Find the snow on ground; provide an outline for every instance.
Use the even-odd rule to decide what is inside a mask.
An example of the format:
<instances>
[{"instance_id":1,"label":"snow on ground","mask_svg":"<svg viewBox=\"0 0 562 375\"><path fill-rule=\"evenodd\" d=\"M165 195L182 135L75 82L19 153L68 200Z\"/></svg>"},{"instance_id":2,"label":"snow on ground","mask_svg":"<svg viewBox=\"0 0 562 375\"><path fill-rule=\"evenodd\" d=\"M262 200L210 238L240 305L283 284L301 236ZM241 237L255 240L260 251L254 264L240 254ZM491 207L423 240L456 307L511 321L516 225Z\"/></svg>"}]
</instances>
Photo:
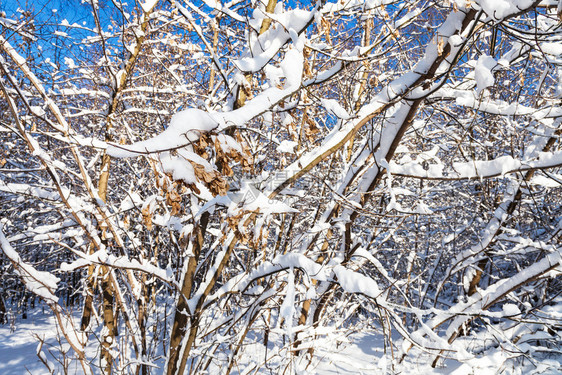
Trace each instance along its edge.
<instances>
[{"instance_id":1,"label":"snow on ground","mask_svg":"<svg viewBox=\"0 0 562 375\"><path fill-rule=\"evenodd\" d=\"M253 354L241 359L237 368L233 369L233 374L254 373L256 365L261 367L259 374L291 373L304 375L367 374L393 374L424 375L451 374L455 375L520 374L560 374L562 357L547 358L533 365L519 361L505 362L510 353L503 348L489 347L485 354L461 363L452 359L443 358L435 369L431 365L436 356L413 349L401 364L391 359L400 355L396 347L392 351L387 347L386 353L381 331L374 330L350 334L330 334L314 342L314 360L310 362L301 356L292 364L292 368L286 370L285 365L279 366L275 353L265 351L260 339L248 344L246 351ZM53 317L46 311L38 309L29 313L27 319L18 318L16 324L0 325L0 375L22 375L26 374L41 375L50 373L37 357L38 337L44 340L42 350L53 368L61 369L52 354L59 355L61 348L58 339ZM473 346L485 340L483 335L479 333L478 337L466 338L465 346ZM69 375L82 374L81 369L71 365ZM393 335L394 346L399 345L401 338L397 335ZM156 375L163 373L161 368L152 373ZM67 351L69 345L63 345L62 350ZM264 366L264 361L271 361ZM302 350L307 350L305 344Z\"/></svg>"},{"instance_id":2,"label":"snow on ground","mask_svg":"<svg viewBox=\"0 0 562 375\"><path fill-rule=\"evenodd\" d=\"M46 342L43 346L43 352L47 351L50 347L58 346L54 317L44 314L40 310L28 313L28 319L19 319L15 325L0 325L0 374L4 375L43 374L47 374L48 372L37 355L38 341L37 337L43 338Z\"/></svg>"}]
</instances>

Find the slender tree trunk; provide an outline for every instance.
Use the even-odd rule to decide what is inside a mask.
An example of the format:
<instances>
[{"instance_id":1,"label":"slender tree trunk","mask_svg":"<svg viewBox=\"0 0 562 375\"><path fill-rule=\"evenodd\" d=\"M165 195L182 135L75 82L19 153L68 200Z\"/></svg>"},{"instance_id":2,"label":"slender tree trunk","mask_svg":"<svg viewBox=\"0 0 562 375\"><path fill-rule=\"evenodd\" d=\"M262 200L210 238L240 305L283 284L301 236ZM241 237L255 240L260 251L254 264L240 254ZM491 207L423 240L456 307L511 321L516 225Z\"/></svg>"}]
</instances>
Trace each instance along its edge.
<instances>
[{"instance_id":1,"label":"slender tree trunk","mask_svg":"<svg viewBox=\"0 0 562 375\"><path fill-rule=\"evenodd\" d=\"M114 343L116 326L114 311L114 294L110 278L111 278L110 271L107 266L101 266L101 276L102 280L101 284L102 292L103 317L104 321L104 333L102 336L102 351L101 355L102 361L102 365L105 374L111 374L114 360L111 352L111 348Z\"/></svg>"},{"instance_id":2,"label":"slender tree trunk","mask_svg":"<svg viewBox=\"0 0 562 375\"><path fill-rule=\"evenodd\" d=\"M200 254L208 221L210 214L207 212L202 215L199 226L195 229L196 233L193 245L193 256L189 258L181 289L180 294L176 308L172 330L170 337L170 351L167 372L168 375L177 374L183 374L185 367L185 362L181 360L180 354L184 353L188 353L194 340L195 328L197 325L197 319L193 316L189 316L190 310L187 301L191 296L191 292L193 288L195 274ZM188 342L184 346L183 352L181 349L182 341L188 328L188 319L191 323L190 336Z\"/></svg>"},{"instance_id":3,"label":"slender tree trunk","mask_svg":"<svg viewBox=\"0 0 562 375\"><path fill-rule=\"evenodd\" d=\"M85 295L84 306L81 319L81 330L84 331L87 329L90 323L93 307L93 297L95 285L94 284L94 275L95 265L89 264L87 271L87 277L85 283ZM92 243L90 243L88 253L91 254L94 252L94 247Z\"/></svg>"},{"instance_id":4,"label":"slender tree trunk","mask_svg":"<svg viewBox=\"0 0 562 375\"><path fill-rule=\"evenodd\" d=\"M0 293L0 324L6 324L7 322L7 309L4 301L3 294L4 293Z\"/></svg>"}]
</instances>

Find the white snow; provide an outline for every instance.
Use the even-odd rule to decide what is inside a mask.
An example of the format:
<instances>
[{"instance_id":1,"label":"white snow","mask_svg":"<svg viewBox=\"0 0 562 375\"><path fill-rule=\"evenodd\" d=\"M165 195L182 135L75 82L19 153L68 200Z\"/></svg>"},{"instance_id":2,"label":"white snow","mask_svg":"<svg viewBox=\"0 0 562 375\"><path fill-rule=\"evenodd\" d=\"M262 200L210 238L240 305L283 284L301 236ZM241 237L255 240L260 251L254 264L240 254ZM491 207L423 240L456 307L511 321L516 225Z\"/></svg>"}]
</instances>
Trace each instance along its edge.
<instances>
[{"instance_id":1,"label":"white snow","mask_svg":"<svg viewBox=\"0 0 562 375\"><path fill-rule=\"evenodd\" d=\"M288 153L293 153L295 148L298 144L298 142L286 140L283 140L279 145L277 148L278 153L279 152Z\"/></svg>"},{"instance_id":2,"label":"white snow","mask_svg":"<svg viewBox=\"0 0 562 375\"><path fill-rule=\"evenodd\" d=\"M533 0L476 0L476 2L484 11L488 16L494 19L499 20L504 18L510 15L518 12L529 7L533 4Z\"/></svg>"},{"instance_id":3,"label":"white snow","mask_svg":"<svg viewBox=\"0 0 562 375\"><path fill-rule=\"evenodd\" d=\"M497 63L493 57L486 55L481 55L476 64L474 73L477 86L477 93L480 94L484 89L488 87L493 86L494 82L494 77L492 71L497 64Z\"/></svg>"},{"instance_id":4,"label":"white snow","mask_svg":"<svg viewBox=\"0 0 562 375\"><path fill-rule=\"evenodd\" d=\"M545 169L560 166L562 165L562 151L551 152L539 153L538 158L534 157L529 159L516 159L509 155L500 156L495 159L489 160L475 160L468 162L454 162L452 166L452 171L448 170L445 176L443 165L430 165L430 169L424 169L421 164L414 162L410 162L403 164L398 164L394 161L390 163L390 169L393 175L399 175L439 180L458 179L486 178L505 175L505 174L534 169ZM536 179L537 184L541 179Z\"/></svg>"},{"instance_id":5,"label":"white snow","mask_svg":"<svg viewBox=\"0 0 562 375\"><path fill-rule=\"evenodd\" d=\"M360 293L373 298L376 298L380 296L381 292L377 283L371 278L358 273L341 266L337 266L332 270L337 278L337 281L344 290L349 293Z\"/></svg>"},{"instance_id":6,"label":"white snow","mask_svg":"<svg viewBox=\"0 0 562 375\"><path fill-rule=\"evenodd\" d=\"M150 139L125 146L114 144L108 146L107 151L109 155L120 158L137 156L144 154L155 153L174 149L187 146L199 139L202 133L210 131L219 127L220 119L209 113L195 108L191 108L177 113L172 117L168 128L158 135Z\"/></svg>"},{"instance_id":7,"label":"white snow","mask_svg":"<svg viewBox=\"0 0 562 375\"><path fill-rule=\"evenodd\" d=\"M541 50L546 53L554 56L558 56L562 55L562 43L560 42L546 42L541 44Z\"/></svg>"},{"instance_id":8,"label":"white snow","mask_svg":"<svg viewBox=\"0 0 562 375\"><path fill-rule=\"evenodd\" d=\"M339 102L333 99L329 99L323 98L321 101L322 106L329 112L333 113L335 116L341 119L346 120L350 118L350 116L346 110L341 106Z\"/></svg>"},{"instance_id":9,"label":"white snow","mask_svg":"<svg viewBox=\"0 0 562 375\"><path fill-rule=\"evenodd\" d=\"M74 60L68 57L64 57L64 63L71 69L77 68L76 64L75 64Z\"/></svg>"},{"instance_id":10,"label":"white snow","mask_svg":"<svg viewBox=\"0 0 562 375\"><path fill-rule=\"evenodd\" d=\"M517 306L517 305L509 303L507 303L503 305L502 309L503 311L506 316L510 316L512 317L521 314L521 312Z\"/></svg>"},{"instance_id":11,"label":"white snow","mask_svg":"<svg viewBox=\"0 0 562 375\"><path fill-rule=\"evenodd\" d=\"M286 78L286 87L299 87L301 84L303 69L303 63L304 59L302 53L302 51L298 51L295 47L287 51L284 60L279 64Z\"/></svg>"},{"instance_id":12,"label":"white snow","mask_svg":"<svg viewBox=\"0 0 562 375\"><path fill-rule=\"evenodd\" d=\"M21 277L27 289L33 293L39 296L49 303L58 303L58 298L54 293L56 292L60 279L48 272L43 271L39 271L29 264L24 262L14 248L10 244L4 235L3 230L3 224L0 223L0 247L6 256L12 263L16 271Z\"/></svg>"},{"instance_id":13,"label":"white snow","mask_svg":"<svg viewBox=\"0 0 562 375\"><path fill-rule=\"evenodd\" d=\"M293 317L295 313L295 278L293 269L291 268L289 271L287 284L285 292L285 297L282 304L280 308L280 317L285 319L285 323L288 334L291 338L293 329Z\"/></svg>"},{"instance_id":14,"label":"white snow","mask_svg":"<svg viewBox=\"0 0 562 375\"><path fill-rule=\"evenodd\" d=\"M141 6L143 10L145 13L149 13L154 7L157 4L158 0L147 0L143 2L141 2Z\"/></svg>"},{"instance_id":15,"label":"white snow","mask_svg":"<svg viewBox=\"0 0 562 375\"><path fill-rule=\"evenodd\" d=\"M263 68L291 38L290 30L297 32L303 29L306 24L313 18L315 13L301 9L296 9L278 14L269 14L268 16L274 19L273 26L267 31L254 40L251 49L251 53L234 62L239 69L244 72L257 72ZM258 15L262 11L256 10L254 16ZM276 22L283 26L281 27L275 27Z\"/></svg>"}]
</instances>

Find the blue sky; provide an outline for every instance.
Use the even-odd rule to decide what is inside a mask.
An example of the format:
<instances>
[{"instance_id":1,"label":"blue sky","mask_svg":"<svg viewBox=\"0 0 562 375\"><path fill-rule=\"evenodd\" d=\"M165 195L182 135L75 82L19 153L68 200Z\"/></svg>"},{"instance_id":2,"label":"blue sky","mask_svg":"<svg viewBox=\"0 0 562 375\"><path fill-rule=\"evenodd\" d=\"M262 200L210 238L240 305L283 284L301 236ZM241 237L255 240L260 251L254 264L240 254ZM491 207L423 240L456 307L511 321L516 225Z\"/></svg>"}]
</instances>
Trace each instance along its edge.
<instances>
[{"instance_id":1,"label":"blue sky","mask_svg":"<svg viewBox=\"0 0 562 375\"><path fill-rule=\"evenodd\" d=\"M8 17L12 17L18 8L25 9L23 8L32 9L34 14L36 14L38 21L47 21L57 19L61 20L65 18L70 22L81 22L88 14L88 4L82 4L81 0L4 0L0 0L0 9L6 12ZM52 11L56 9L56 13Z\"/></svg>"}]
</instances>

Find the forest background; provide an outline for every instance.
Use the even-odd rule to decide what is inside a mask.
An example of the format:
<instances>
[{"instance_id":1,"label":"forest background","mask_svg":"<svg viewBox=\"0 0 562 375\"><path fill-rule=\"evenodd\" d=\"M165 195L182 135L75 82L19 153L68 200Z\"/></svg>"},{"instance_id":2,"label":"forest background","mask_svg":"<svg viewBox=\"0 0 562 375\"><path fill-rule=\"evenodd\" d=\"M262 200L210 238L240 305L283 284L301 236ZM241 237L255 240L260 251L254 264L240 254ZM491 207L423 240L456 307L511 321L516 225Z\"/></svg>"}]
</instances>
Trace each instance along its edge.
<instances>
[{"instance_id":1,"label":"forest background","mask_svg":"<svg viewBox=\"0 0 562 375\"><path fill-rule=\"evenodd\" d=\"M308 373L344 371L495 373L560 373L562 315L561 281L562 87L562 0L345 0L308 2L272 0L131 1L109 0L33 2L13 1L0 3L0 323L14 331L32 316L42 316L41 325L51 336L34 335L42 373L164 374L207 373ZM354 346L361 348L347 360L337 353Z\"/></svg>"}]
</instances>

